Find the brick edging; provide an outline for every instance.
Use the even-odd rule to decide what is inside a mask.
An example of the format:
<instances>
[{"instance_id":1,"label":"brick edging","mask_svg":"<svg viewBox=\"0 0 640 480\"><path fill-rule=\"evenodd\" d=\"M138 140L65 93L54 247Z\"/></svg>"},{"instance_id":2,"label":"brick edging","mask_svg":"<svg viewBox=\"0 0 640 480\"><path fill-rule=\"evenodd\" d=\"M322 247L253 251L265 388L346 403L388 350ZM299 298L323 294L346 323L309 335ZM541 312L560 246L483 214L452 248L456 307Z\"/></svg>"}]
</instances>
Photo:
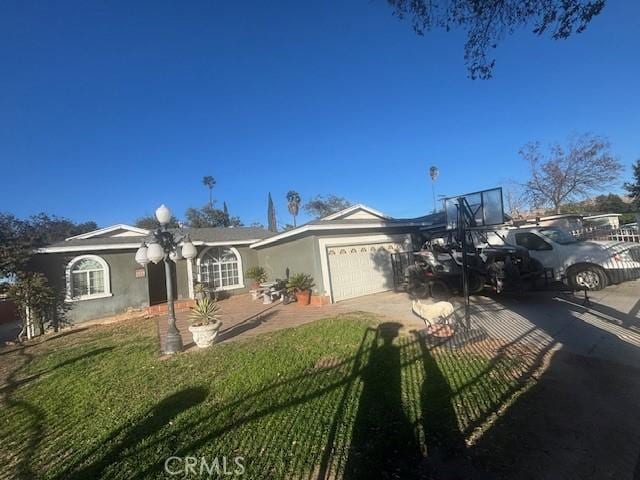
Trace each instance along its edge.
<instances>
[{"instance_id":1,"label":"brick edging","mask_svg":"<svg viewBox=\"0 0 640 480\"><path fill-rule=\"evenodd\" d=\"M188 311L191 307L195 305L195 300L191 299L185 299L183 300L178 300L174 302L174 309L176 313L181 312ZM148 306L147 309L147 313L152 316L157 315L164 314L168 313L168 307L166 303Z\"/></svg>"}]
</instances>

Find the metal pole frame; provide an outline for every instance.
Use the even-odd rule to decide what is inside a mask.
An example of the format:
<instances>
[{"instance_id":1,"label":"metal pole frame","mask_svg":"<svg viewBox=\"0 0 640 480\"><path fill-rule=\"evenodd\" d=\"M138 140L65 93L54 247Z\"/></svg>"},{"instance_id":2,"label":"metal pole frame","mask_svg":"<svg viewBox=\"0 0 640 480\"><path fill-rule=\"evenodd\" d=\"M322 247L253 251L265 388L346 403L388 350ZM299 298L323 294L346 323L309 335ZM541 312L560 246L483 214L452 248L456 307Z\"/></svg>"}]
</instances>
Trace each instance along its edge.
<instances>
[{"instance_id":1,"label":"metal pole frame","mask_svg":"<svg viewBox=\"0 0 640 480\"><path fill-rule=\"evenodd\" d=\"M435 184L435 179L432 179L432 187L433 205L433 213L436 213L437 209L436 203Z\"/></svg>"},{"instance_id":2,"label":"metal pole frame","mask_svg":"<svg viewBox=\"0 0 640 480\"><path fill-rule=\"evenodd\" d=\"M153 233L156 240L162 246L165 253L164 263L165 267L165 280L167 296L168 318L168 327L165 339L165 343L162 350L164 354L173 354L181 352L183 348L182 338L176 324L173 290L173 284L171 272L171 267L169 255L172 251L176 249L178 241L171 232L168 231L165 225L164 225Z\"/></svg>"},{"instance_id":3,"label":"metal pole frame","mask_svg":"<svg viewBox=\"0 0 640 480\"><path fill-rule=\"evenodd\" d=\"M164 258L165 270L165 276L167 295L168 317L168 327L165 339L165 344L163 350L163 354L172 354L180 352L183 350L183 344L181 335L176 325L173 292L173 284L172 280L170 260L169 258Z\"/></svg>"},{"instance_id":4,"label":"metal pole frame","mask_svg":"<svg viewBox=\"0 0 640 480\"><path fill-rule=\"evenodd\" d=\"M464 198L459 196L457 206L458 226L459 236L461 236L462 260L462 269L463 291L465 306L465 327L468 331L471 327L470 312L469 280L468 275L467 235L468 232L466 218L463 211L464 207Z\"/></svg>"}]
</instances>

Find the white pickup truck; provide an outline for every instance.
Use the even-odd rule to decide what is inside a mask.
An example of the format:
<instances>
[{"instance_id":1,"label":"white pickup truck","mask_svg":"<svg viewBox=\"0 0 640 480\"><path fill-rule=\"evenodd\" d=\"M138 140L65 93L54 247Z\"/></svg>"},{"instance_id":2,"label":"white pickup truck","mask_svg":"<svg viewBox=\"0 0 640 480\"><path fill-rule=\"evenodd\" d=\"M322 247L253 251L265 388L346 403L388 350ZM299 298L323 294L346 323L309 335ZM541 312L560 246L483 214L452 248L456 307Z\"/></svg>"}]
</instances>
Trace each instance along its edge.
<instances>
[{"instance_id":1,"label":"white pickup truck","mask_svg":"<svg viewBox=\"0 0 640 480\"><path fill-rule=\"evenodd\" d=\"M572 288L594 290L599 290L611 284L640 277L640 244L627 242L611 241L580 241L559 227L529 226L501 230L500 235L508 244L521 246L527 249L531 257L537 260L546 268L552 268L555 280L567 282Z\"/></svg>"}]
</instances>

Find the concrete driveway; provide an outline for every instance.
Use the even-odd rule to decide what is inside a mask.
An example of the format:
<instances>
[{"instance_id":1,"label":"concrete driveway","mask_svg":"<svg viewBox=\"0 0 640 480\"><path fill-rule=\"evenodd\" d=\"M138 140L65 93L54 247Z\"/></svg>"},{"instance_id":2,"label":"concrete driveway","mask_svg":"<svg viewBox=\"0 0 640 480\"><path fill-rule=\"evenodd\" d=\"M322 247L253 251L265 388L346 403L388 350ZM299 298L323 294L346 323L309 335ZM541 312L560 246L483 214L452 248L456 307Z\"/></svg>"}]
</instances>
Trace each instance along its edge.
<instances>
[{"instance_id":1,"label":"concrete driveway","mask_svg":"<svg viewBox=\"0 0 640 480\"><path fill-rule=\"evenodd\" d=\"M583 307L583 297L549 292L512 296L474 297L471 334L462 332L449 343L449 348L460 348L460 343L498 339L503 349L516 349L531 355L536 365L525 393L505 404L477 437L467 438L470 459L477 469L475 474L460 477L459 468L444 469L441 478L577 479L640 479L640 280L606 288L590 295L590 305ZM410 299L404 294L386 293L340 302L342 306L374 313L401 322L409 329L425 328L410 310Z\"/></svg>"}]
</instances>

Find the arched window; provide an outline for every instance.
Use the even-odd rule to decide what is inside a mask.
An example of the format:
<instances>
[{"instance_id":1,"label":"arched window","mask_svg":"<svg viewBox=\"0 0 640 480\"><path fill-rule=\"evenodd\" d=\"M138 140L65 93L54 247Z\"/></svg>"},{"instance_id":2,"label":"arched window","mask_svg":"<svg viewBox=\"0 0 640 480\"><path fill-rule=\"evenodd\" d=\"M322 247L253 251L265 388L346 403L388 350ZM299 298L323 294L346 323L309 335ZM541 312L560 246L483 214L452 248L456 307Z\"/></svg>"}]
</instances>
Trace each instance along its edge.
<instances>
[{"instance_id":1,"label":"arched window","mask_svg":"<svg viewBox=\"0 0 640 480\"><path fill-rule=\"evenodd\" d=\"M232 247L211 247L204 251L199 259L199 281L211 288L225 290L223 289L243 288L243 283L241 258L236 249Z\"/></svg>"},{"instance_id":2,"label":"arched window","mask_svg":"<svg viewBox=\"0 0 640 480\"><path fill-rule=\"evenodd\" d=\"M75 258L70 261L66 269L67 291L67 298L70 300L81 300L111 296L109 270L108 264L101 257L94 255L84 255Z\"/></svg>"}]
</instances>

